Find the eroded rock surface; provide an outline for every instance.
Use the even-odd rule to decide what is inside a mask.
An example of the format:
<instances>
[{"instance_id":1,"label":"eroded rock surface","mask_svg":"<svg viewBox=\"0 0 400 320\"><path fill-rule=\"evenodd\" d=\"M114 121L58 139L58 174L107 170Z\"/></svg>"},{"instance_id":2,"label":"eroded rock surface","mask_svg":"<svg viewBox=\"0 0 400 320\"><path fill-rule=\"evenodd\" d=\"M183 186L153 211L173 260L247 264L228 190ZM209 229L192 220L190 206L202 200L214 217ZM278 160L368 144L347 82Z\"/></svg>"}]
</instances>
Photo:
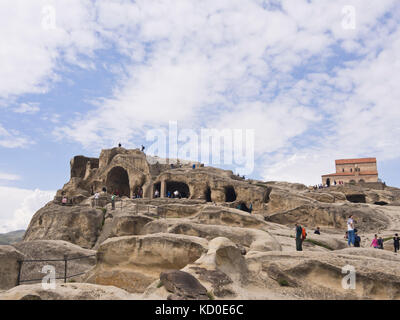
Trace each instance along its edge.
<instances>
[{"instance_id":1,"label":"eroded rock surface","mask_svg":"<svg viewBox=\"0 0 400 320\"><path fill-rule=\"evenodd\" d=\"M101 232L104 216L103 210L82 206L64 206L53 203L50 203L35 213L24 236L24 241L41 240L62 240L70 242L89 249L94 246Z\"/></svg>"},{"instance_id":2,"label":"eroded rock surface","mask_svg":"<svg viewBox=\"0 0 400 320\"><path fill-rule=\"evenodd\" d=\"M24 259L24 255L14 247L7 245L0 245L0 290L6 290L16 286L18 281L18 277L19 267L18 261Z\"/></svg>"}]
</instances>

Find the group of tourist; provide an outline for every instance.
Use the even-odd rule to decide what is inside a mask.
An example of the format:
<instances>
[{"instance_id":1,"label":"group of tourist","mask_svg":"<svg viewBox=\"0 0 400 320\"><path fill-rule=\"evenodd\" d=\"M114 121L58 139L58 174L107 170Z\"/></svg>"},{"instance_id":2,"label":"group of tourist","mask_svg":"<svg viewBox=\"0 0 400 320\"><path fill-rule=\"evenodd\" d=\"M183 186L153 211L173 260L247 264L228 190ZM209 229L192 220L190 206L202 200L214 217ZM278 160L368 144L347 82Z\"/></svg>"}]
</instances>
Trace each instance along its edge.
<instances>
[{"instance_id":1,"label":"group of tourist","mask_svg":"<svg viewBox=\"0 0 400 320\"><path fill-rule=\"evenodd\" d=\"M145 148L145 146L141 145L141 151L144 152ZM120 144L119 142L118 147L121 148L122 146L121 142Z\"/></svg>"},{"instance_id":2,"label":"group of tourist","mask_svg":"<svg viewBox=\"0 0 400 320\"><path fill-rule=\"evenodd\" d=\"M354 247L361 247L361 238L358 234L358 230L355 227L355 223L353 215L350 215L347 220L347 230L345 235L345 239L346 239L349 247L353 246ZM296 223L295 225L296 239L296 251L302 251L302 245L307 236L306 229L300 225ZM382 237L375 234L370 246L374 248L383 250L385 241ZM400 238L397 232L393 238L394 253L397 253L400 249ZM319 226L314 230L314 234L320 235L321 234Z\"/></svg>"},{"instance_id":3,"label":"group of tourist","mask_svg":"<svg viewBox=\"0 0 400 320\"><path fill-rule=\"evenodd\" d=\"M177 190L173 191L175 192L167 191L167 198L177 198L181 199L182 198L182 194ZM154 198L159 198L160 196L160 192L157 188L154 193Z\"/></svg>"},{"instance_id":4,"label":"group of tourist","mask_svg":"<svg viewBox=\"0 0 400 320\"><path fill-rule=\"evenodd\" d=\"M329 188L331 185L329 181L325 184L320 184L312 186L313 190L323 189L325 188ZM342 181L338 181L337 183L336 179L333 183L334 186L339 185L344 185L344 182Z\"/></svg>"},{"instance_id":5,"label":"group of tourist","mask_svg":"<svg viewBox=\"0 0 400 320\"><path fill-rule=\"evenodd\" d=\"M143 197L143 188L141 187L137 187L139 188L136 188L132 195L132 199L144 198Z\"/></svg>"}]
</instances>

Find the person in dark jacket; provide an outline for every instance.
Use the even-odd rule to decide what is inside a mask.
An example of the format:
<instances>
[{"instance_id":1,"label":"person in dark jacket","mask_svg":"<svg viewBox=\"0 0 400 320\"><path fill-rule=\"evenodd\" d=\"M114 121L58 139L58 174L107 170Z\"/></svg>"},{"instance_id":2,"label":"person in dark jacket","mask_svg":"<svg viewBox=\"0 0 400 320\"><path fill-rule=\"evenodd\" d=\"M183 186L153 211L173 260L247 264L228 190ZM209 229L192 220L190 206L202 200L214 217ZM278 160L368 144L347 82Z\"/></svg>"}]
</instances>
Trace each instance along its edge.
<instances>
[{"instance_id":1,"label":"person in dark jacket","mask_svg":"<svg viewBox=\"0 0 400 320\"><path fill-rule=\"evenodd\" d=\"M314 234L316 234L320 235L320 227L317 227L315 231L314 230Z\"/></svg>"},{"instance_id":2,"label":"person in dark jacket","mask_svg":"<svg viewBox=\"0 0 400 320\"><path fill-rule=\"evenodd\" d=\"M383 250L384 249L383 244L383 238L381 237L379 237L378 242L378 248Z\"/></svg>"},{"instance_id":3,"label":"person in dark jacket","mask_svg":"<svg viewBox=\"0 0 400 320\"><path fill-rule=\"evenodd\" d=\"M360 247L361 239L357 232L357 228L355 231L354 247Z\"/></svg>"},{"instance_id":4,"label":"person in dark jacket","mask_svg":"<svg viewBox=\"0 0 400 320\"><path fill-rule=\"evenodd\" d=\"M303 228L298 224L296 222L295 226L296 236L296 250L298 251L302 251L302 245L303 241L302 236L302 232Z\"/></svg>"},{"instance_id":5,"label":"person in dark jacket","mask_svg":"<svg viewBox=\"0 0 400 320\"><path fill-rule=\"evenodd\" d=\"M394 245L394 251L396 254L398 250L399 252L400 242L400 238L396 232L394 239L393 237Z\"/></svg>"}]
</instances>

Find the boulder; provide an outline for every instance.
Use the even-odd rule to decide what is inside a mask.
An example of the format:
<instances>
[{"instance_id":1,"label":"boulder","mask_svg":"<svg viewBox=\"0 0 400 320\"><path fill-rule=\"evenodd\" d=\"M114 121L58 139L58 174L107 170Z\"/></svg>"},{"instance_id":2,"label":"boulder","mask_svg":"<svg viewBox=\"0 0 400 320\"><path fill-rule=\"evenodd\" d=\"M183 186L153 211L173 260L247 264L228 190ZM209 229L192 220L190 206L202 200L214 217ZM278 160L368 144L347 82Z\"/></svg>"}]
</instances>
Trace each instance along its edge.
<instances>
[{"instance_id":1,"label":"boulder","mask_svg":"<svg viewBox=\"0 0 400 320\"><path fill-rule=\"evenodd\" d=\"M239 295L243 286L249 281L247 267L244 256L243 256L240 248L227 238L219 237L210 241L208 253L195 262L185 267L183 270L190 273L200 280L201 282L214 297L221 298L233 298Z\"/></svg>"},{"instance_id":2,"label":"boulder","mask_svg":"<svg viewBox=\"0 0 400 320\"><path fill-rule=\"evenodd\" d=\"M193 276L189 273L178 270L171 270L160 273L160 279L161 283L167 291L173 293L167 298L170 300L204 300L209 299L206 288Z\"/></svg>"},{"instance_id":3,"label":"boulder","mask_svg":"<svg viewBox=\"0 0 400 320\"><path fill-rule=\"evenodd\" d=\"M84 206L64 206L52 203L50 203L35 213L24 236L24 241L41 240L62 240L70 242L89 249L93 247L102 229L104 216L102 210L89 208Z\"/></svg>"},{"instance_id":4,"label":"boulder","mask_svg":"<svg viewBox=\"0 0 400 320\"><path fill-rule=\"evenodd\" d=\"M360 248L354 248L337 251L325 252L258 252L250 253L245 257L254 286L262 288L271 278L276 281L275 291L282 292L297 298L322 299L400 299L400 285L398 265L400 259L389 260L378 256L372 257L369 252L358 251L357 255L352 254ZM343 286L343 278L349 274L350 269L355 271L355 288L350 290ZM276 279L284 277L282 281ZM291 285L297 288L290 289Z\"/></svg>"},{"instance_id":5,"label":"boulder","mask_svg":"<svg viewBox=\"0 0 400 320\"><path fill-rule=\"evenodd\" d=\"M266 251L281 250L279 243L269 232L255 229L214 225L207 225L190 222L184 222L182 223L175 223L168 228L168 232L178 234L183 234L195 236L211 240L218 237L224 237L229 239L236 244L242 246L247 247L247 250Z\"/></svg>"},{"instance_id":6,"label":"boulder","mask_svg":"<svg viewBox=\"0 0 400 320\"><path fill-rule=\"evenodd\" d=\"M86 277L86 282L107 285L114 285L130 292L141 293L149 285L159 277L160 272L179 269L195 261L203 254L207 251L207 240L195 237L182 235L159 233L141 236L129 236L110 238L102 243L99 247L97 254L97 266L89 272Z\"/></svg>"},{"instance_id":7,"label":"boulder","mask_svg":"<svg viewBox=\"0 0 400 320\"><path fill-rule=\"evenodd\" d=\"M86 272L96 264L96 251L82 248L74 244L60 240L36 240L32 241L24 241L13 246L25 255L25 260L43 260L47 259L56 260L62 260L66 254L68 259L74 259L68 261L67 268L67 276L79 275L68 279L80 282L82 276L81 274ZM63 261L44 261L42 262L29 262L23 263L21 271L21 280L41 279L45 276L42 272L42 268L46 265L51 265L55 268L56 276L60 277L64 276L65 266Z\"/></svg>"},{"instance_id":8,"label":"boulder","mask_svg":"<svg viewBox=\"0 0 400 320\"><path fill-rule=\"evenodd\" d=\"M17 285L18 281L19 265L18 261L23 260L25 255L13 247L8 245L0 245L0 290L6 290L14 287Z\"/></svg>"},{"instance_id":9,"label":"boulder","mask_svg":"<svg viewBox=\"0 0 400 320\"><path fill-rule=\"evenodd\" d=\"M57 284L55 289L44 289L41 284L22 285L2 293L0 293L0 300L133 300L140 299L140 296L129 293L121 289L111 286L105 286L83 283L68 283L64 284Z\"/></svg>"},{"instance_id":10,"label":"boulder","mask_svg":"<svg viewBox=\"0 0 400 320\"><path fill-rule=\"evenodd\" d=\"M111 232L109 236L112 237L117 237L129 235L138 235L142 234L142 230L145 225L150 222L154 220L154 219L144 216L139 215L135 216L129 215L122 215L114 218L113 220L113 224Z\"/></svg>"}]
</instances>

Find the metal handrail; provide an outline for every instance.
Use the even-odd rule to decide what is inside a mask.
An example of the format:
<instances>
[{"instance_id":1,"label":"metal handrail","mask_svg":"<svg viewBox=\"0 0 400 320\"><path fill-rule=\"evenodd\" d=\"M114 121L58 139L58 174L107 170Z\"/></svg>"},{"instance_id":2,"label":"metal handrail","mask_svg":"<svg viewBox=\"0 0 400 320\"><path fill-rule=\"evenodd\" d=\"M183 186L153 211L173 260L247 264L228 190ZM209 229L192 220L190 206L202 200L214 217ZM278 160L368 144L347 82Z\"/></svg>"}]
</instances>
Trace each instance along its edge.
<instances>
[{"instance_id":1,"label":"metal handrail","mask_svg":"<svg viewBox=\"0 0 400 320\"><path fill-rule=\"evenodd\" d=\"M78 276L84 274L85 272L80 273L72 275L67 276L67 271L68 261L82 259L96 256L96 254L92 254L92 255L76 257L68 258L67 254L66 256L65 254L64 259L36 259L22 260L18 260L18 272L17 285L19 285L24 282L29 282L42 281L42 279L29 279L21 280L21 272L23 263L46 262L64 262L64 276L62 277L57 277L54 279L59 280L64 279L64 283L66 283L66 280L70 278Z\"/></svg>"}]
</instances>

